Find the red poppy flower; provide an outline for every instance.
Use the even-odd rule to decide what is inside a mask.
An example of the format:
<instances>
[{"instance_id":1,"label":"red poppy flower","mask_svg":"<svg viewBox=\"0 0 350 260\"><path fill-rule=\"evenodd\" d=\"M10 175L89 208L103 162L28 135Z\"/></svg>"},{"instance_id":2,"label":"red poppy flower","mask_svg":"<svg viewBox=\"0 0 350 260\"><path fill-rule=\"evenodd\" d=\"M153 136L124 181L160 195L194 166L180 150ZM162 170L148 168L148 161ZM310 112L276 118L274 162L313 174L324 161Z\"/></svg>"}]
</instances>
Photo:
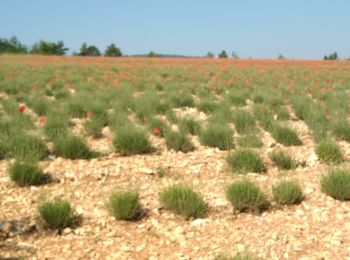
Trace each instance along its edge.
<instances>
[{"instance_id":1,"label":"red poppy flower","mask_svg":"<svg viewBox=\"0 0 350 260\"><path fill-rule=\"evenodd\" d=\"M92 118L93 116L93 112L92 111L88 111L87 110L86 115L88 118Z\"/></svg>"},{"instance_id":2,"label":"red poppy flower","mask_svg":"<svg viewBox=\"0 0 350 260\"><path fill-rule=\"evenodd\" d=\"M24 104L20 104L18 107L18 111L21 113L23 113L25 111L26 107Z\"/></svg>"},{"instance_id":3,"label":"red poppy flower","mask_svg":"<svg viewBox=\"0 0 350 260\"><path fill-rule=\"evenodd\" d=\"M154 127L156 128L153 128L153 134L158 136L160 133L160 129L158 127Z\"/></svg>"},{"instance_id":4,"label":"red poppy flower","mask_svg":"<svg viewBox=\"0 0 350 260\"><path fill-rule=\"evenodd\" d=\"M42 116L40 117L39 118L39 124L42 125L42 126L46 124L46 118Z\"/></svg>"}]
</instances>

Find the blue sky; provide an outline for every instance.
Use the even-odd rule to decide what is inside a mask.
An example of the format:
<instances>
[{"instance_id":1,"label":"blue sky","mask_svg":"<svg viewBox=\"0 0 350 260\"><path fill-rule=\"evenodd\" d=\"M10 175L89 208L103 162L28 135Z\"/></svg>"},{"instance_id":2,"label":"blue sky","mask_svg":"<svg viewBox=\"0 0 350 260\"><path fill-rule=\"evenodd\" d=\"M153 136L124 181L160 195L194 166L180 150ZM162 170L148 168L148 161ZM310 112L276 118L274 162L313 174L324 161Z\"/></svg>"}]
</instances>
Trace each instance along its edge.
<instances>
[{"instance_id":1,"label":"blue sky","mask_svg":"<svg viewBox=\"0 0 350 260\"><path fill-rule=\"evenodd\" d=\"M336 50L342 58L350 58L350 35L349 31L350 19L350 1L342 0L211 0L80 0L0 0L0 37L10 37L15 34L23 44L31 45L40 39L52 41L63 40L71 51L78 51L82 43L94 44L103 51L111 41L117 44L126 55L143 54L153 50L159 53L193 55L204 56L209 50L216 54L224 49L229 53L235 52L241 57L266 58L275 58L280 53L289 58L300 58L317 59Z\"/></svg>"}]
</instances>

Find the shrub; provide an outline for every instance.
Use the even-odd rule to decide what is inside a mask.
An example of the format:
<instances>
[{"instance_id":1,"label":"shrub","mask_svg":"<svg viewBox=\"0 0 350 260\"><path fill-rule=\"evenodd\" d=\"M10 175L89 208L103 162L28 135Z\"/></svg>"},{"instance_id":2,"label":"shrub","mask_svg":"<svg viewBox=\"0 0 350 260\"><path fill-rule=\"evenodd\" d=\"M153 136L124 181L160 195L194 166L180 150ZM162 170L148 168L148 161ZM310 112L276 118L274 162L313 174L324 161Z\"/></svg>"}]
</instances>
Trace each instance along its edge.
<instances>
[{"instance_id":1,"label":"shrub","mask_svg":"<svg viewBox=\"0 0 350 260\"><path fill-rule=\"evenodd\" d=\"M232 121L232 114L231 105L224 101L223 101L219 103L217 109L213 112L209 118L209 123L219 124L223 125L227 123Z\"/></svg>"},{"instance_id":2,"label":"shrub","mask_svg":"<svg viewBox=\"0 0 350 260\"><path fill-rule=\"evenodd\" d=\"M260 94L254 94L253 97L253 102L256 104L260 104L264 102L264 97Z\"/></svg>"},{"instance_id":3,"label":"shrub","mask_svg":"<svg viewBox=\"0 0 350 260\"><path fill-rule=\"evenodd\" d=\"M295 163L292 159L290 155L280 150L278 151L274 151L269 154L270 159L275 163L279 170L280 169L287 170L291 169L295 167Z\"/></svg>"},{"instance_id":4,"label":"shrub","mask_svg":"<svg viewBox=\"0 0 350 260\"><path fill-rule=\"evenodd\" d=\"M190 151L194 150L194 146L185 134L181 132L168 131L165 135L166 145L168 149L172 149L176 151L180 151L186 153Z\"/></svg>"},{"instance_id":5,"label":"shrub","mask_svg":"<svg viewBox=\"0 0 350 260\"><path fill-rule=\"evenodd\" d=\"M61 136L66 136L68 132L69 120L67 115L61 114L55 114L51 116L46 117L48 118L47 119L46 123L43 128L44 133L49 139L53 140L60 137Z\"/></svg>"},{"instance_id":6,"label":"shrub","mask_svg":"<svg viewBox=\"0 0 350 260\"><path fill-rule=\"evenodd\" d=\"M232 94L229 94L228 99L230 103L234 106L245 106L246 104L246 98L247 98L245 94L234 93L230 93Z\"/></svg>"},{"instance_id":7,"label":"shrub","mask_svg":"<svg viewBox=\"0 0 350 260\"><path fill-rule=\"evenodd\" d=\"M9 152L9 148L8 145L5 144L5 141L4 143L1 139L0 142L0 160L2 160L6 158Z\"/></svg>"},{"instance_id":8,"label":"shrub","mask_svg":"<svg viewBox=\"0 0 350 260\"><path fill-rule=\"evenodd\" d=\"M321 178L321 190L329 196L330 196L335 199L343 201L348 200L350 200L350 171L348 170L336 169L331 171L326 175Z\"/></svg>"},{"instance_id":9,"label":"shrub","mask_svg":"<svg viewBox=\"0 0 350 260\"><path fill-rule=\"evenodd\" d=\"M290 117L289 112L287 108L283 108L280 107L276 108L275 107L274 111L276 114L278 120L288 120Z\"/></svg>"},{"instance_id":10,"label":"shrub","mask_svg":"<svg viewBox=\"0 0 350 260\"><path fill-rule=\"evenodd\" d=\"M218 106L216 102L212 100L208 99L201 99L201 100L197 106L198 110L203 112L206 113L210 113L216 110Z\"/></svg>"},{"instance_id":11,"label":"shrub","mask_svg":"<svg viewBox=\"0 0 350 260\"><path fill-rule=\"evenodd\" d=\"M103 135L101 131L105 124L104 120L102 120L98 118L92 118L91 120L87 120L84 125L87 135L91 136L95 138L99 138L103 136Z\"/></svg>"},{"instance_id":12,"label":"shrub","mask_svg":"<svg viewBox=\"0 0 350 260\"><path fill-rule=\"evenodd\" d=\"M344 161L344 159L341 151L339 147L335 142L328 140L324 140L316 146L316 153L319 158L328 164L338 164Z\"/></svg>"},{"instance_id":13,"label":"shrub","mask_svg":"<svg viewBox=\"0 0 350 260\"><path fill-rule=\"evenodd\" d=\"M57 199L53 201L46 201L42 203L38 206L38 211L40 216L44 222L45 226L50 229L56 229L61 230L71 225L73 221L74 217L73 216L73 211L70 204L67 200Z\"/></svg>"},{"instance_id":14,"label":"shrub","mask_svg":"<svg viewBox=\"0 0 350 260\"><path fill-rule=\"evenodd\" d=\"M148 122L149 127L153 134L155 134L154 131L155 128L159 129L159 134L157 134L161 137L163 137L165 132L166 132L168 128L165 122L162 120L158 118L154 117L152 117Z\"/></svg>"},{"instance_id":15,"label":"shrub","mask_svg":"<svg viewBox=\"0 0 350 260\"><path fill-rule=\"evenodd\" d=\"M238 141L238 143L241 147L248 148L259 148L263 147L263 143L260 137L257 134L253 134L251 133L240 137Z\"/></svg>"},{"instance_id":16,"label":"shrub","mask_svg":"<svg viewBox=\"0 0 350 260\"><path fill-rule=\"evenodd\" d=\"M28 101L30 102L28 103L32 110L39 116L45 116L47 113L49 106L50 105L48 101L39 97L35 97Z\"/></svg>"},{"instance_id":17,"label":"shrub","mask_svg":"<svg viewBox=\"0 0 350 260\"><path fill-rule=\"evenodd\" d=\"M211 147L216 147L220 149L221 150L229 150L233 148L234 147L232 135L233 135L232 131L229 127L225 125L215 124L209 124L206 129L201 132L200 137L200 142L204 145Z\"/></svg>"},{"instance_id":18,"label":"shrub","mask_svg":"<svg viewBox=\"0 0 350 260\"><path fill-rule=\"evenodd\" d=\"M114 131L118 131L121 128L125 128L126 126L130 126L131 128L132 124L131 121L130 121L126 112L120 112L118 113L113 113L110 117L109 119L110 125L109 127Z\"/></svg>"},{"instance_id":19,"label":"shrub","mask_svg":"<svg viewBox=\"0 0 350 260\"><path fill-rule=\"evenodd\" d=\"M234 152L229 154L227 158L227 161L232 172L237 173L246 173L250 172L259 173L264 172L266 169L262 160L257 153L254 152L249 150L238 150Z\"/></svg>"},{"instance_id":20,"label":"shrub","mask_svg":"<svg viewBox=\"0 0 350 260\"><path fill-rule=\"evenodd\" d=\"M343 124L338 124L334 126L333 131L333 135L339 140L344 140L348 142L350 142L350 126Z\"/></svg>"},{"instance_id":21,"label":"shrub","mask_svg":"<svg viewBox=\"0 0 350 260\"><path fill-rule=\"evenodd\" d=\"M312 100L309 99L311 98L306 97L302 97L298 96L298 97L293 98L293 104L294 110L296 115L299 119L304 120L308 117L308 114L310 110L310 104L312 104Z\"/></svg>"},{"instance_id":22,"label":"shrub","mask_svg":"<svg viewBox=\"0 0 350 260\"><path fill-rule=\"evenodd\" d=\"M233 121L236 129L239 134L242 134L251 131L256 130L256 125L254 117L248 112L244 111L236 111L233 115Z\"/></svg>"},{"instance_id":23,"label":"shrub","mask_svg":"<svg viewBox=\"0 0 350 260\"><path fill-rule=\"evenodd\" d=\"M289 180L285 180L280 182L275 186L273 188L273 194L274 200L278 203L283 205L298 204L304 199L304 196L301 188L298 182Z\"/></svg>"},{"instance_id":24,"label":"shrub","mask_svg":"<svg viewBox=\"0 0 350 260\"><path fill-rule=\"evenodd\" d=\"M233 207L235 211L242 212L257 212L259 213L269 208L270 204L265 194L261 190L261 189L252 182L248 180L238 180L233 183L226 188L226 197Z\"/></svg>"},{"instance_id":25,"label":"shrub","mask_svg":"<svg viewBox=\"0 0 350 260\"><path fill-rule=\"evenodd\" d=\"M192 135L198 135L200 132L201 128L200 123L193 118L189 117L185 117L179 121L179 127L180 131L184 133L188 133Z\"/></svg>"},{"instance_id":26,"label":"shrub","mask_svg":"<svg viewBox=\"0 0 350 260\"><path fill-rule=\"evenodd\" d=\"M113 144L116 150L122 155L128 155L148 153L152 151L152 148L145 134L140 130L136 128L129 128L123 127L125 128L120 128L115 137L113 141Z\"/></svg>"},{"instance_id":27,"label":"shrub","mask_svg":"<svg viewBox=\"0 0 350 260\"><path fill-rule=\"evenodd\" d=\"M178 108L179 107L194 107L195 105L194 100L191 94L184 92L169 92L168 101L171 106L174 107Z\"/></svg>"},{"instance_id":28,"label":"shrub","mask_svg":"<svg viewBox=\"0 0 350 260\"><path fill-rule=\"evenodd\" d=\"M293 129L286 127L277 126L273 129L272 136L277 142L282 144L286 146L298 146L302 144L302 143L297 134Z\"/></svg>"},{"instance_id":29,"label":"shrub","mask_svg":"<svg viewBox=\"0 0 350 260\"><path fill-rule=\"evenodd\" d=\"M160 195L160 203L167 209L175 213L183 216L187 219L194 218L202 218L207 216L208 210L207 204L203 200L201 196L189 187L181 185L174 185L169 187L162 191Z\"/></svg>"},{"instance_id":30,"label":"shrub","mask_svg":"<svg viewBox=\"0 0 350 260\"><path fill-rule=\"evenodd\" d=\"M42 140L34 136L24 135L25 134L21 135L18 135L13 137L9 140L10 154L13 157L20 160L27 160L31 159L38 160L43 159L49 154L48 150L46 146Z\"/></svg>"},{"instance_id":31,"label":"shrub","mask_svg":"<svg viewBox=\"0 0 350 260\"><path fill-rule=\"evenodd\" d=\"M133 220L138 218L140 214L141 208L139 201L139 196L138 192L132 191L120 191L113 193L110 198L108 203L108 207L110 214L114 217L119 220Z\"/></svg>"},{"instance_id":32,"label":"shrub","mask_svg":"<svg viewBox=\"0 0 350 260\"><path fill-rule=\"evenodd\" d=\"M72 159L88 159L96 157L98 154L95 152L90 150L86 143L80 138L76 136L72 135L68 135L55 140L54 145L54 150L56 154L57 155L65 158Z\"/></svg>"},{"instance_id":33,"label":"shrub","mask_svg":"<svg viewBox=\"0 0 350 260\"><path fill-rule=\"evenodd\" d=\"M82 118L86 115L86 102L83 98L79 97L78 97L68 101L67 105L67 109L69 114L71 117Z\"/></svg>"},{"instance_id":34,"label":"shrub","mask_svg":"<svg viewBox=\"0 0 350 260\"><path fill-rule=\"evenodd\" d=\"M263 105L257 105L255 106L254 107L254 115L258 121L261 127L266 131L270 132L272 131L275 124L274 122L273 115L269 109L267 109L267 107Z\"/></svg>"},{"instance_id":35,"label":"shrub","mask_svg":"<svg viewBox=\"0 0 350 260\"><path fill-rule=\"evenodd\" d=\"M19 186L29 186L38 185L41 181L43 178L43 173L42 171L37 164L38 163L30 162L16 161L14 163L9 166L8 172L10 177L12 181L16 182Z\"/></svg>"}]
</instances>

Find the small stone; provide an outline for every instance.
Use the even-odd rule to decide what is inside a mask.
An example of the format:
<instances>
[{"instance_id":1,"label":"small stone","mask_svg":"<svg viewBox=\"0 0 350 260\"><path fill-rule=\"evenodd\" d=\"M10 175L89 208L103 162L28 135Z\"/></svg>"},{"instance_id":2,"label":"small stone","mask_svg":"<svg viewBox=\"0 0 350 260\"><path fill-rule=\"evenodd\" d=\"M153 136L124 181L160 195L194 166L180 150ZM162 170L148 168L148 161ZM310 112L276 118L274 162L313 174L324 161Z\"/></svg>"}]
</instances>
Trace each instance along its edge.
<instances>
[{"instance_id":1,"label":"small stone","mask_svg":"<svg viewBox=\"0 0 350 260\"><path fill-rule=\"evenodd\" d=\"M145 174L152 175L153 173L152 169L151 169L144 167L142 168L141 169L140 167L139 172Z\"/></svg>"},{"instance_id":2,"label":"small stone","mask_svg":"<svg viewBox=\"0 0 350 260\"><path fill-rule=\"evenodd\" d=\"M300 209L298 209L297 208L296 213L298 216L303 216L304 215L304 211Z\"/></svg>"},{"instance_id":3,"label":"small stone","mask_svg":"<svg viewBox=\"0 0 350 260\"><path fill-rule=\"evenodd\" d=\"M72 233L72 229L70 228L66 228L63 230L63 234L68 234Z\"/></svg>"},{"instance_id":4,"label":"small stone","mask_svg":"<svg viewBox=\"0 0 350 260\"><path fill-rule=\"evenodd\" d=\"M136 252L141 252L145 247L145 245L143 244L137 247L136 248Z\"/></svg>"},{"instance_id":5,"label":"small stone","mask_svg":"<svg viewBox=\"0 0 350 260\"><path fill-rule=\"evenodd\" d=\"M242 252L246 250L246 246L243 244L237 244L237 247L238 251Z\"/></svg>"},{"instance_id":6,"label":"small stone","mask_svg":"<svg viewBox=\"0 0 350 260\"><path fill-rule=\"evenodd\" d=\"M184 233L184 229L181 227L179 226L175 228L174 231L174 235L177 235L178 236L183 234Z\"/></svg>"},{"instance_id":7,"label":"small stone","mask_svg":"<svg viewBox=\"0 0 350 260\"><path fill-rule=\"evenodd\" d=\"M331 240L331 245L336 246L340 246L342 243L342 241L338 239L334 239L336 240Z\"/></svg>"},{"instance_id":8,"label":"small stone","mask_svg":"<svg viewBox=\"0 0 350 260\"><path fill-rule=\"evenodd\" d=\"M200 226L208 222L206 219L196 219L190 223L194 226Z\"/></svg>"},{"instance_id":9,"label":"small stone","mask_svg":"<svg viewBox=\"0 0 350 260\"><path fill-rule=\"evenodd\" d=\"M1 230L7 234L9 234L11 232L12 228L12 226L10 222L5 222L0 226L0 230Z\"/></svg>"},{"instance_id":10,"label":"small stone","mask_svg":"<svg viewBox=\"0 0 350 260\"><path fill-rule=\"evenodd\" d=\"M146 225L145 224L141 224L137 226L139 229L142 229L146 227Z\"/></svg>"}]
</instances>

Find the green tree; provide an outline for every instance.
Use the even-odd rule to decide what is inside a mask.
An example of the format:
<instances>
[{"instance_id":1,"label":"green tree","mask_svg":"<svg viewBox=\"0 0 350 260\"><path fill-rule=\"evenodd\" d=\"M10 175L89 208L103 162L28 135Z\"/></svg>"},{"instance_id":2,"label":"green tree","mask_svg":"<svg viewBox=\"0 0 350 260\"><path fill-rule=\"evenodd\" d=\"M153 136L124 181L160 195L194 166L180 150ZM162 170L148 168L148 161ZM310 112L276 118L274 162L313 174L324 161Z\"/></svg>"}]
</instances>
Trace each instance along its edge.
<instances>
[{"instance_id":1,"label":"green tree","mask_svg":"<svg viewBox=\"0 0 350 260\"><path fill-rule=\"evenodd\" d=\"M5 53L10 53L23 54L28 52L27 47L19 42L17 38L14 36L9 39L4 38L0 39L0 54Z\"/></svg>"},{"instance_id":2,"label":"green tree","mask_svg":"<svg viewBox=\"0 0 350 260\"><path fill-rule=\"evenodd\" d=\"M121 50L117 47L115 47L117 46L113 43L108 46L107 46L104 56L118 57L122 56L122 54Z\"/></svg>"},{"instance_id":3,"label":"green tree","mask_svg":"<svg viewBox=\"0 0 350 260\"><path fill-rule=\"evenodd\" d=\"M83 56L101 56L101 53L97 47L93 45L88 46L86 43L83 43L80 49L80 52L76 55Z\"/></svg>"},{"instance_id":4,"label":"green tree","mask_svg":"<svg viewBox=\"0 0 350 260\"><path fill-rule=\"evenodd\" d=\"M237 53L233 51L232 54L232 58L237 59L239 59L239 57Z\"/></svg>"},{"instance_id":5,"label":"green tree","mask_svg":"<svg viewBox=\"0 0 350 260\"><path fill-rule=\"evenodd\" d=\"M34 44L30 52L33 54L50 55L57 55L61 56L66 54L66 53L69 49L65 47L63 41L58 41L57 43L40 40L39 42Z\"/></svg>"},{"instance_id":6,"label":"green tree","mask_svg":"<svg viewBox=\"0 0 350 260\"><path fill-rule=\"evenodd\" d=\"M156 53L153 51L152 51L146 56L151 57L161 57L161 55Z\"/></svg>"},{"instance_id":7,"label":"green tree","mask_svg":"<svg viewBox=\"0 0 350 260\"><path fill-rule=\"evenodd\" d=\"M224 50L217 56L220 58L227 58L228 56L225 50Z\"/></svg>"},{"instance_id":8,"label":"green tree","mask_svg":"<svg viewBox=\"0 0 350 260\"><path fill-rule=\"evenodd\" d=\"M279 60L284 60L286 58L281 54L279 54L278 57Z\"/></svg>"},{"instance_id":9,"label":"green tree","mask_svg":"<svg viewBox=\"0 0 350 260\"><path fill-rule=\"evenodd\" d=\"M337 52L334 52L334 53L327 55L329 56L325 55L324 57L324 60L338 60L338 56Z\"/></svg>"},{"instance_id":10,"label":"green tree","mask_svg":"<svg viewBox=\"0 0 350 260\"><path fill-rule=\"evenodd\" d=\"M214 58L215 56L213 53L209 51L206 56L208 58Z\"/></svg>"}]
</instances>

